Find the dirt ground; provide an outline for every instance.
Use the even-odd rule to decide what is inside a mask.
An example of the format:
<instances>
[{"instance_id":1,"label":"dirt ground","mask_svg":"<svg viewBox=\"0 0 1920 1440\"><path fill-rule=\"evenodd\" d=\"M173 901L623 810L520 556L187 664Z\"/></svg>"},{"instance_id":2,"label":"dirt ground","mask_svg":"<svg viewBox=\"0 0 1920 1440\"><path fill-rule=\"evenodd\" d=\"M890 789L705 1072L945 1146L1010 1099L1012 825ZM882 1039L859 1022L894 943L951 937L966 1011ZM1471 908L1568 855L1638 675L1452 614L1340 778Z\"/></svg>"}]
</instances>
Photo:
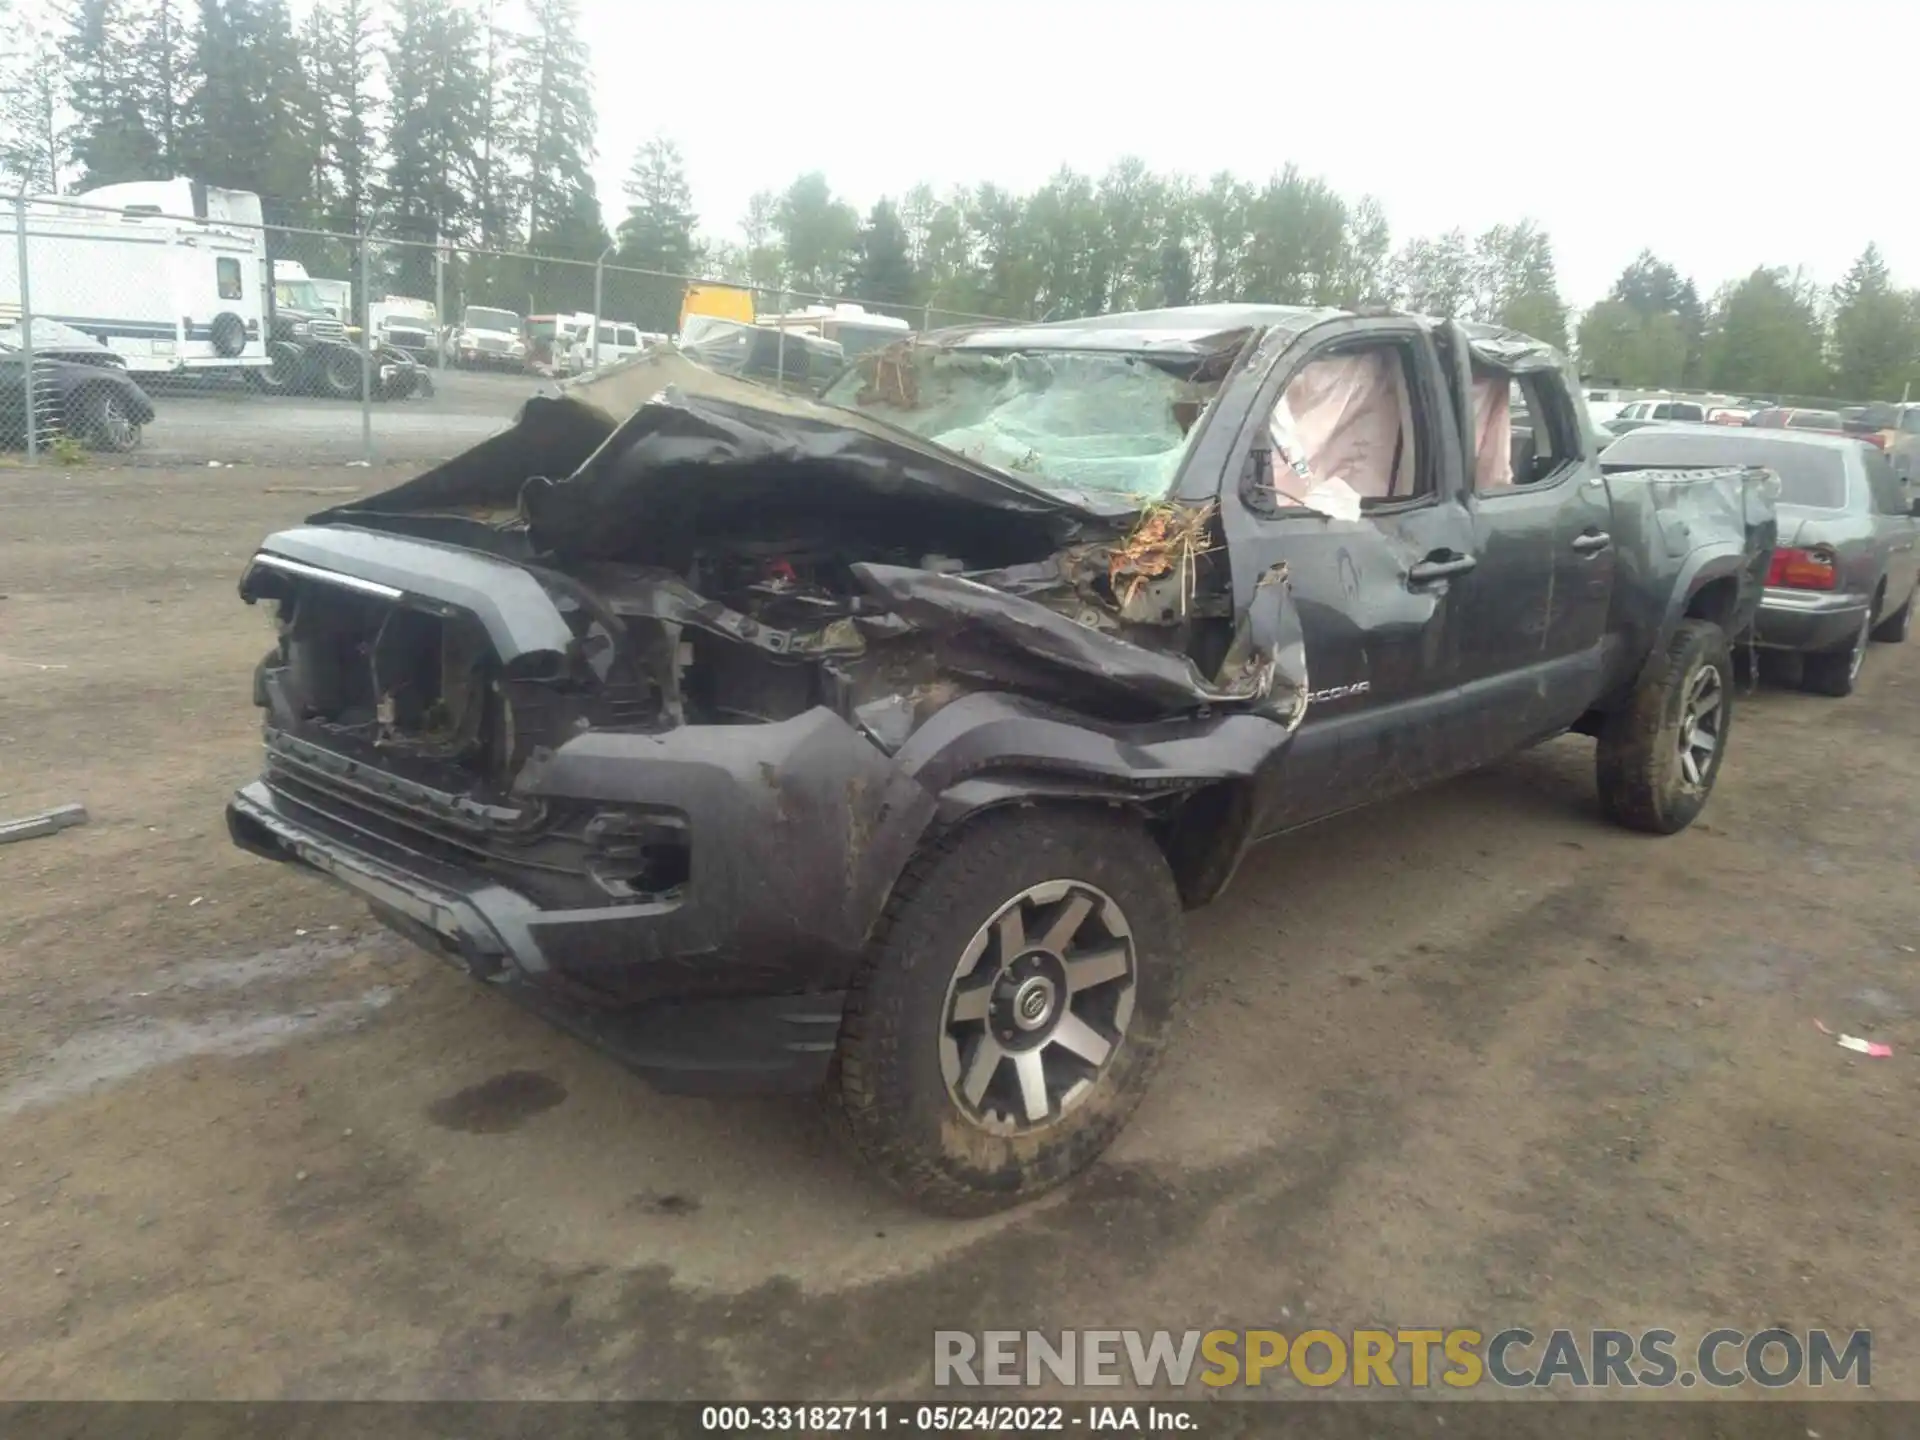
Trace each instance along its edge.
<instances>
[{"instance_id":1,"label":"dirt ground","mask_svg":"<svg viewBox=\"0 0 1920 1440\"><path fill-rule=\"evenodd\" d=\"M1702 823L1667 841L1618 832L1596 814L1588 743L1562 740L1480 775L1273 843L1253 858L1224 902L1192 918L1192 973L1179 1038L1135 1124L1085 1182L1022 1213L960 1224L909 1213L849 1168L808 1103L668 1100L429 957L381 934L343 893L230 847L220 807L257 764L249 675L269 636L233 586L259 535L398 473L0 469L0 817L84 800L91 825L0 851L0 1397L885 1397L928 1390L934 1329L1462 1325L1872 1328L1875 1392L1920 1398L1920 981L1916 981L1920 646L1875 647L1861 694L1841 703L1768 687L1744 701L1721 786ZM1815 1022L1892 1044L1893 1059L1855 1057L1815 1030Z\"/></svg>"}]
</instances>

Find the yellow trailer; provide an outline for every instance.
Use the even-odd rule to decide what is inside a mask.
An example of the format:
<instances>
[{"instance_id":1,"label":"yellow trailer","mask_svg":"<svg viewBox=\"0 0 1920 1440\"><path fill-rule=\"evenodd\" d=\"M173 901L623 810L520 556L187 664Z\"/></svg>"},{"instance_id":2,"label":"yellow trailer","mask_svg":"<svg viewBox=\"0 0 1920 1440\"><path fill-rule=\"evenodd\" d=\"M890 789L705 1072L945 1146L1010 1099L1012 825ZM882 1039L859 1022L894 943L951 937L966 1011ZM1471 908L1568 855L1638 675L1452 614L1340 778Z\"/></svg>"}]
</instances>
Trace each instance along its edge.
<instances>
[{"instance_id":1,"label":"yellow trailer","mask_svg":"<svg viewBox=\"0 0 1920 1440\"><path fill-rule=\"evenodd\" d=\"M689 316L706 315L752 325L756 318L753 293L750 288L730 285L696 283L688 286L683 301L680 324L683 331Z\"/></svg>"}]
</instances>

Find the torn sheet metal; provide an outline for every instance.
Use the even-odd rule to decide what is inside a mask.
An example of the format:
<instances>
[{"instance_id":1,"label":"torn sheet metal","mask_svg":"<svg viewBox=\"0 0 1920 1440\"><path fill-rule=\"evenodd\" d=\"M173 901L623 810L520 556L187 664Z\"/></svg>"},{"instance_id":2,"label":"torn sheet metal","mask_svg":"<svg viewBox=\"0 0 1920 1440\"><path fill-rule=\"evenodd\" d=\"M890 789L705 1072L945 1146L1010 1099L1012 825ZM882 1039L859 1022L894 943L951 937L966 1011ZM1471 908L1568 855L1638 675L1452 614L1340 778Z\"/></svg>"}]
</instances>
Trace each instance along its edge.
<instances>
[{"instance_id":1,"label":"torn sheet metal","mask_svg":"<svg viewBox=\"0 0 1920 1440\"><path fill-rule=\"evenodd\" d=\"M524 533L527 550L566 559L622 559L667 503L694 488L751 507L763 493L856 492L1008 517L1007 524L1028 520L1056 545L1102 529L1138 508L1137 498L1090 496L1081 504L856 413L714 373L665 348L555 397L529 400L516 426L401 486L314 516L314 523L342 523L421 533L420 516Z\"/></svg>"},{"instance_id":2,"label":"torn sheet metal","mask_svg":"<svg viewBox=\"0 0 1920 1440\"><path fill-rule=\"evenodd\" d=\"M1472 357L1486 366L1515 374L1544 370L1565 370L1566 356L1552 346L1531 336L1502 326L1480 322L1458 321L1459 328L1467 336ZM1581 393L1576 380L1574 393Z\"/></svg>"},{"instance_id":3,"label":"torn sheet metal","mask_svg":"<svg viewBox=\"0 0 1920 1440\"><path fill-rule=\"evenodd\" d=\"M921 629L997 644L1026 661L1036 660L1127 701L1170 715L1211 706L1259 706L1293 728L1304 715L1307 690L1304 639L1282 565L1262 576L1218 674L1206 678L1185 654L1149 649L1079 623L1035 601L1008 595L966 578L895 566L861 564L851 567L855 578L894 612Z\"/></svg>"}]
</instances>

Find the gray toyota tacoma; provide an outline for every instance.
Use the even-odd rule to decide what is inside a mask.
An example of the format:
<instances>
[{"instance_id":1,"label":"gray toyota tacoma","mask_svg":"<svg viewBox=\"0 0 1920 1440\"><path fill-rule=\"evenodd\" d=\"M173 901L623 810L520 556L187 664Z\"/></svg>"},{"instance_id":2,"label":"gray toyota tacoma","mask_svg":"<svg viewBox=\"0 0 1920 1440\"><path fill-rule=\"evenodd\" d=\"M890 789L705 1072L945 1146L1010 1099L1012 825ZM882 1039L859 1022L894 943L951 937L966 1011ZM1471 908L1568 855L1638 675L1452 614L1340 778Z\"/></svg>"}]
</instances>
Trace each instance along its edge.
<instances>
[{"instance_id":1,"label":"gray toyota tacoma","mask_svg":"<svg viewBox=\"0 0 1920 1440\"><path fill-rule=\"evenodd\" d=\"M1219 895L1253 841L1453 775L1569 731L1596 737L1599 795L1616 821L1661 835L1699 814L1725 761L1734 701L1729 641L1749 627L1775 545L1774 476L1740 468L1602 474L1580 392L1554 351L1513 333L1397 314L1221 305L920 336L863 357L814 401L711 372L668 350L527 404L515 426L419 478L268 537L244 570L242 598L271 605L278 637L254 678L265 721L265 773L229 802L231 837L253 853L315 870L362 896L382 921L675 1091L823 1089L859 1157L919 1203L953 1213L992 1211L1059 1184L1093 1161L1128 1118L1164 1045L1183 967L1182 913Z\"/></svg>"}]
</instances>

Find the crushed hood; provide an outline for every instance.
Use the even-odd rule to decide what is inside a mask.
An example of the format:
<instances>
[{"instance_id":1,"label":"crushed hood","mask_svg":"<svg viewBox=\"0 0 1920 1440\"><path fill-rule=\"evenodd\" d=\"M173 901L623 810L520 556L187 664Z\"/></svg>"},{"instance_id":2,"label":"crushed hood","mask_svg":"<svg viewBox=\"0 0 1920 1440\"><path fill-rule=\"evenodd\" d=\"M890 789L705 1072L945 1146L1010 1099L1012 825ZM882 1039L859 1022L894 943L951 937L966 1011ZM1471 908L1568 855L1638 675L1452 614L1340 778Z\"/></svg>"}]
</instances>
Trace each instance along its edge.
<instances>
[{"instance_id":1,"label":"crushed hood","mask_svg":"<svg viewBox=\"0 0 1920 1440\"><path fill-rule=\"evenodd\" d=\"M313 523L343 523L422 534L425 516L523 532L529 550L563 559L612 559L630 553L661 507L674 505L692 485L713 508L751 506L774 489L791 498L811 487L999 516L1033 526L1055 544L1106 530L1135 507L1118 504L1111 513L1097 512L859 414L714 373L663 347L526 404L514 426L404 484L312 517Z\"/></svg>"}]
</instances>

